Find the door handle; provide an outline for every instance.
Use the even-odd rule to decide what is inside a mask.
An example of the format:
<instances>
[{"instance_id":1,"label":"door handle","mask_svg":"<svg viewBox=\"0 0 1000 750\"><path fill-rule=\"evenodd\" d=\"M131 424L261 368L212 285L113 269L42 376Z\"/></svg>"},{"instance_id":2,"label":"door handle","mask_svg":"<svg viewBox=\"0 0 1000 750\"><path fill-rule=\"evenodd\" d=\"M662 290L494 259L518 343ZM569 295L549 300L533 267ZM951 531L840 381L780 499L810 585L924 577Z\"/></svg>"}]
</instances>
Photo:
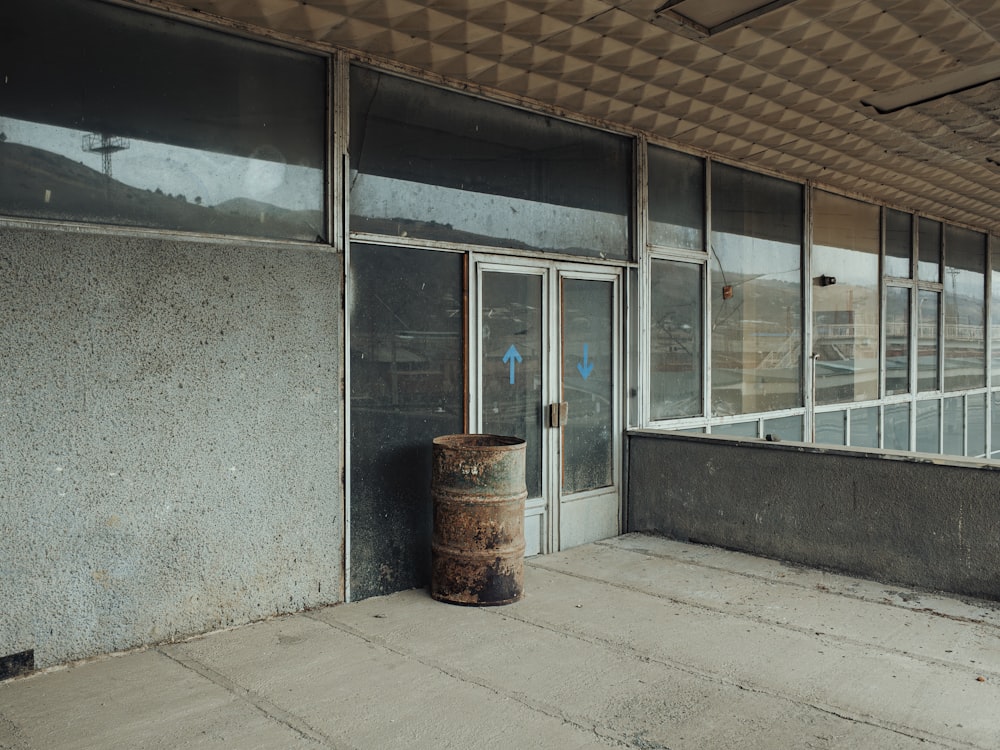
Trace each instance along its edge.
<instances>
[{"instance_id":1,"label":"door handle","mask_svg":"<svg viewBox=\"0 0 1000 750\"><path fill-rule=\"evenodd\" d=\"M549 405L549 423L550 427L556 428L564 426L567 420L568 412L568 402L557 402Z\"/></svg>"}]
</instances>

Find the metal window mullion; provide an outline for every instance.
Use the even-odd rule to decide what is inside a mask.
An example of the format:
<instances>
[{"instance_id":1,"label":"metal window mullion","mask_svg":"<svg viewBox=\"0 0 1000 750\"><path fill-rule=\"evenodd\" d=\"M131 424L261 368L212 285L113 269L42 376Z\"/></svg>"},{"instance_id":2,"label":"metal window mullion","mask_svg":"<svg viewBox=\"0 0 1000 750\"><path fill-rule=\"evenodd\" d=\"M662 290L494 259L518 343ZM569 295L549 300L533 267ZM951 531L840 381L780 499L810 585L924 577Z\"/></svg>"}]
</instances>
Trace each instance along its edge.
<instances>
[{"instance_id":1,"label":"metal window mullion","mask_svg":"<svg viewBox=\"0 0 1000 750\"><path fill-rule=\"evenodd\" d=\"M702 364L702 416L708 430L708 421L713 415L711 406L712 400L712 348L713 344L711 324L712 318L712 308L711 259L714 254L711 249L712 241L712 160L707 158L704 161L704 183L703 187L704 205L704 224L703 249L707 255L703 266L702 283L703 307Z\"/></svg>"},{"instance_id":2,"label":"metal window mullion","mask_svg":"<svg viewBox=\"0 0 1000 750\"><path fill-rule=\"evenodd\" d=\"M643 426L649 426L651 419L651 320L652 308L651 263L648 245L649 198L648 183L648 142L644 136L636 139L635 156L635 242L639 272L638 295L638 333L637 340L642 343L639 347L636 377L627 379L630 384L634 382L638 390L638 421ZM630 356L627 361L633 362Z\"/></svg>"},{"instance_id":3,"label":"metal window mullion","mask_svg":"<svg viewBox=\"0 0 1000 750\"><path fill-rule=\"evenodd\" d=\"M800 362L800 393L804 409L803 438L809 437L809 442L815 442L815 354L813 350L814 337L813 314L812 259L814 221L813 186L805 185L803 203L804 218L804 236L802 240L801 262L802 308L801 314L802 324L802 340Z\"/></svg>"}]
</instances>

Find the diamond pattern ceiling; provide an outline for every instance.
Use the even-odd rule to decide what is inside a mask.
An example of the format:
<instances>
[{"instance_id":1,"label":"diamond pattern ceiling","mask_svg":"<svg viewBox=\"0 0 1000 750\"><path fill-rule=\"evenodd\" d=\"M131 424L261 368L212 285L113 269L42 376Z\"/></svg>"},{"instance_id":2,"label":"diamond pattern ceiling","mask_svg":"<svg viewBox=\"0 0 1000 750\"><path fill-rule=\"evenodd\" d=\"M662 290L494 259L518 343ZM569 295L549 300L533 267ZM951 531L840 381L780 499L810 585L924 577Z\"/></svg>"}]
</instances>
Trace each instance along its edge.
<instances>
[{"instance_id":1,"label":"diamond pattern ceiling","mask_svg":"<svg viewBox=\"0 0 1000 750\"><path fill-rule=\"evenodd\" d=\"M958 68L1000 58L1000 4L992 0L801 0L705 39L655 12L660 0L182 0L180 6L308 40L348 49L648 133L658 139L951 220L1000 231L1000 83L995 82L883 116L861 104L861 98Z\"/></svg>"}]
</instances>

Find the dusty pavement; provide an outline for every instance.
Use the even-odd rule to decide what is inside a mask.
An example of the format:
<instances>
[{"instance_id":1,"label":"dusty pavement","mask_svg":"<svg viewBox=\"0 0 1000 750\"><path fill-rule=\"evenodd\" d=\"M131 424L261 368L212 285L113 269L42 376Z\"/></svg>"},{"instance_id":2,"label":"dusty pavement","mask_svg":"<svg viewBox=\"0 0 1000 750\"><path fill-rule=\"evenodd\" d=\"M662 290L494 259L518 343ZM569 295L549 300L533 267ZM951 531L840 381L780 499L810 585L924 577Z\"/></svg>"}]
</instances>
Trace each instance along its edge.
<instances>
[{"instance_id":1,"label":"dusty pavement","mask_svg":"<svg viewBox=\"0 0 1000 750\"><path fill-rule=\"evenodd\" d=\"M1000 605L945 597L794 567L741 554L638 535L627 536L528 561L524 601L503 607L467 608L434 602L421 590L290 616L125 655L109 657L0 684L0 748L7 750L82 748L673 748L1000 748Z\"/></svg>"}]
</instances>

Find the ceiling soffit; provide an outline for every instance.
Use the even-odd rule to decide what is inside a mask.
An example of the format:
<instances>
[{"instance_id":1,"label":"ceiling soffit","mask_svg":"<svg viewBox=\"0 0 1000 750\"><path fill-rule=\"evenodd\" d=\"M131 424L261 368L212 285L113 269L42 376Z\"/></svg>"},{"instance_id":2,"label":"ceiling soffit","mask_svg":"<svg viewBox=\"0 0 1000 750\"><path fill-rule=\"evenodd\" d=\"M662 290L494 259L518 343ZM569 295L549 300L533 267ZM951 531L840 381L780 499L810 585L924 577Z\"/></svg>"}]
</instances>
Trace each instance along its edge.
<instances>
[{"instance_id":1,"label":"ceiling soffit","mask_svg":"<svg viewBox=\"0 0 1000 750\"><path fill-rule=\"evenodd\" d=\"M1000 58L1000 5L992 0L799 0L707 37L656 12L664 0L195 0L180 0L177 5L315 42L339 46L648 133L669 142L951 220L1000 232L1000 89L996 81L884 115L861 103L862 98Z\"/></svg>"}]
</instances>

